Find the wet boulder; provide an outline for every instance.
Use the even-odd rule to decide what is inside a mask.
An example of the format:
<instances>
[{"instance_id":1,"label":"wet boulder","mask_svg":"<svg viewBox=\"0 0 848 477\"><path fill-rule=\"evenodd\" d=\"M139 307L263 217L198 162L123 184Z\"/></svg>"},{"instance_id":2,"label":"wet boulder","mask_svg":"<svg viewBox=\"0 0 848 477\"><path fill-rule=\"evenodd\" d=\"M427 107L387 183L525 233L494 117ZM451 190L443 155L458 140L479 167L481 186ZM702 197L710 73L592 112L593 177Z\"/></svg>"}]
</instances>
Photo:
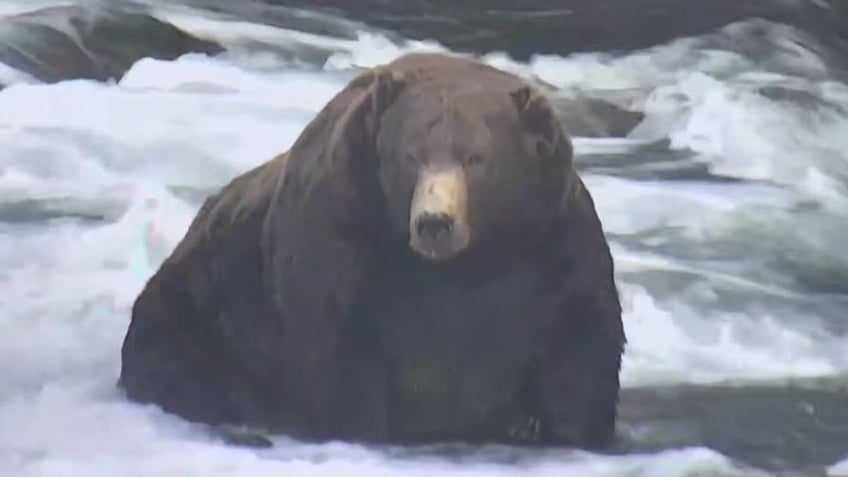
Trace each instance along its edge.
<instances>
[{"instance_id":1,"label":"wet boulder","mask_svg":"<svg viewBox=\"0 0 848 477\"><path fill-rule=\"evenodd\" d=\"M138 60L147 57L165 60L171 60L190 52L214 54L224 50L218 43L194 37L173 25L157 19L142 7L122 2L121 4L93 4L56 6L0 18L0 63L45 82L55 82L69 79L118 80Z\"/></svg>"}]
</instances>

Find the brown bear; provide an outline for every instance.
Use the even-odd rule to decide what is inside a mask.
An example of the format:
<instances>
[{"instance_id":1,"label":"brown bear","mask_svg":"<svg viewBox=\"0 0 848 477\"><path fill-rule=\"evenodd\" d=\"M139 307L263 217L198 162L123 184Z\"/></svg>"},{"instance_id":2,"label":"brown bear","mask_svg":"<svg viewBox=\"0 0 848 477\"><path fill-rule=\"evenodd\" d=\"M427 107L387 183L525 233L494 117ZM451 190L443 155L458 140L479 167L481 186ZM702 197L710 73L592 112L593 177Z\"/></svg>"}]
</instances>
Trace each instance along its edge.
<instances>
[{"instance_id":1,"label":"brown bear","mask_svg":"<svg viewBox=\"0 0 848 477\"><path fill-rule=\"evenodd\" d=\"M572 143L543 95L514 75L469 59L444 54L416 53L361 73L320 111L287 152L240 176L205 202L179 245L150 279L136 301L123 347L120 383L131 400L151 403L194 422L255 426L309 441L334 439L378 443L467 442L602 448L614 442L620 365L625 339L611 256L592 198L572 166Z\"/></svg>"}]
</instances>

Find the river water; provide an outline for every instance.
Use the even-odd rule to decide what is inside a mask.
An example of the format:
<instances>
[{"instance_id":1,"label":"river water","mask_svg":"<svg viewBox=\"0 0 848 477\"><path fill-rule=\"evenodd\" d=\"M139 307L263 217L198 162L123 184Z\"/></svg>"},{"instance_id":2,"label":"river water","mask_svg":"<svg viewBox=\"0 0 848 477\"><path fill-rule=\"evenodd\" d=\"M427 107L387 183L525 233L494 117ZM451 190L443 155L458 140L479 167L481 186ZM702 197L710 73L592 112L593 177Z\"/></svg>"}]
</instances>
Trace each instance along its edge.
<instances>
[{"instance_id":1,"label":"river water","mask_svg":"<svg viewBox=\"0 0 848 477\"><path fill-rule=\"evenodd\" d=\"M438 43L402 40L365 28L352 38L311 34L243 21L221 20L204 12L162 5L155 14L194 34L221 42L228 51L213 57L191 53L172 61L141 59L117 82L74 80L43 84L0 64L0 78L11 85L0 92L0 476L211 476L568 475L594 476L773 475L848 475L848 399L844 385L848 362L848 213L848 87L819 54L804 47L803 34L789 27L757 21L740 22L713 33L623 55L587 53L565 57L542 55L520 63L497 51L480 57L485 61L547 84L558 105L592 97L644 115L633 129L621 134L586 134L575 137L578 165L597 206L614 253L629 343L624 357L621 432L631 449L623 454L599 455L562 450L470 449L377 449L341 443L307 445L276 436L274 448L261 450L226 447L203 429L149 407L128 403L115 388L121 346L134 296L185 231L204 196L237 175L287 148L307 122L358 70L415 50L447 50ZM0 16L33 6L0 0Z\"/></svg>"}]
</instances>

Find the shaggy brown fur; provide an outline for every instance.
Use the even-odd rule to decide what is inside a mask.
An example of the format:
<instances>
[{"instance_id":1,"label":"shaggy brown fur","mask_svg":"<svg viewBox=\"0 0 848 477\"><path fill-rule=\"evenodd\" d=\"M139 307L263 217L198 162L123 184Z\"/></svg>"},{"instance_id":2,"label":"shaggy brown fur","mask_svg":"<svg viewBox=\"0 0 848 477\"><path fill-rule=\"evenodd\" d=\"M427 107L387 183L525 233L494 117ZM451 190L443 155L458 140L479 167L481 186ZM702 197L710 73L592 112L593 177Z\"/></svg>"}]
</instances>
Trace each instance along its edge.
<instances>
[{"instance_id":1,"label":"shaggy brown fur","mask_svg":"<svg viewBox=\"0 0 848 477\"><path fill-rule=\"evenodd\" d=\"M572 168L572 146L545 98L515 76L470 60L437 54L412 54L358 76L323 108L286 153L238 177L205 203L178 247L153 276L137 300L123 348L121 384L132 400L156 403L164 409L196 422L256 424L303 439L345 439L376 442L470 441L602 447L614 437L621 353L625 342L611 256L590 195ZM465 215L450 216L466 240L432 240L433 260L409 245L418 228L412 199L423 173L431 171L456 171L451 187L462 187Z\"/></svg>"}]
</instances>

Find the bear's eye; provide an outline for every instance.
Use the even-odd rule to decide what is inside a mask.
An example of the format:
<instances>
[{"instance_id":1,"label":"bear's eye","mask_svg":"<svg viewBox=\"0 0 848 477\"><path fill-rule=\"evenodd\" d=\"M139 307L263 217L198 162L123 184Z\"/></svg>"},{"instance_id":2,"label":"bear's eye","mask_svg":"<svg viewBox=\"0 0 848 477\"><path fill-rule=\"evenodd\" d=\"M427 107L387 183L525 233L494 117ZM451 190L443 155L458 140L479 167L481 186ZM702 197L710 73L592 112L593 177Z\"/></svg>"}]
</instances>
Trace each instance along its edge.
<instances>
[{"instance_id":1,"label":"bear's eye","mask_svg":"<svg viewBox=\"0 0 848 477\"><path fill-rule=\"evenodd\" d=\"M536 154L542 158L547 158L556 155L557 151L555 146L553 147L546 142L542 141L536 141Z\"/></svg>"},{"instance_id":2,"label":"bear's eye","mask_svg":"<svg viewBox=\"0 0 848 477\"><path fill-rule=\"evenodd\" d=\"M479 163L482 159L481 155L477 153L471 153L465 156L464 163L467 165L474 165Z\"/></svg>"}]
</instances>

